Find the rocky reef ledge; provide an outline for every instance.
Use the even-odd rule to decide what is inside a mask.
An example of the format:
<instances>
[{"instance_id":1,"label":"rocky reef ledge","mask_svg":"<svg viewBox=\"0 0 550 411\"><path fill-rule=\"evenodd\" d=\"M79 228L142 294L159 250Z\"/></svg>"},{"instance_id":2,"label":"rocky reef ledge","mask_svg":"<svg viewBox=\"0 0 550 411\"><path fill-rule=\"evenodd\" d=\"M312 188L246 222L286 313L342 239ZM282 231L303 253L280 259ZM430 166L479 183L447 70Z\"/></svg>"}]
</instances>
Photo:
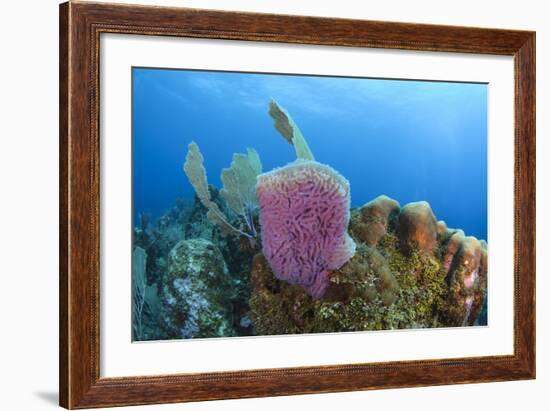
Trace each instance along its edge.
<instances>
[{"instance_id":1,"label":"rocky reef ledge","mask_svg":"<svg viewBox=\"0 0 550 411\"><path fill-rule=\"evenodd\" d=\"M250 316L257 335L421 328L486 325L487 243L464 234L462 230L448 228L444 221L437 221L428 202L410 203L401 208L398 202L386 196L380 196L359 208L352 210L348 232L357 244L356 255L339 269L330 273L330 286L321 299L312 299L300 285L292 285L276 278L263 255L259 253L253 257L251 268Z\"/></svg>"}]
</instances>

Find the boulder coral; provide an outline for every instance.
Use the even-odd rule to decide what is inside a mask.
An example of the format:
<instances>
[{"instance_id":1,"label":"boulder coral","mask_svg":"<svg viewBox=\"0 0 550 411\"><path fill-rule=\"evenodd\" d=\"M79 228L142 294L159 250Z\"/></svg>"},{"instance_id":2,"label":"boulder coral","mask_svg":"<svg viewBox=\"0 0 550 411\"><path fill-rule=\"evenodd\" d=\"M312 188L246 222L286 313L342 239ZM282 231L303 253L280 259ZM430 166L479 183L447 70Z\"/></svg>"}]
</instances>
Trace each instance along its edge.
<instances>
[{"instance_id":1,"label":"boulder coral","mask_svg":"<svg viewBox=\"0 0 550 411\"><path fill-rule=\"evenodd\" d=\"M421 251L428 252L432 252L436 246L437 242L437 222L429 204L423 201L406 204L399 214L397 226L396 230L399 238L401 246L404 252L409 253L412 246L418 246Z\"/></svg>"},{"instance_id":2,"label":"boulder coral","mask_svg":"<svg viewBox=\"0 0 550 411\"><path fill-rule=\"evenodd\" d=\"M263 253L277 278L304 287L305 291L315 299L323 296L329 284L328 272L339 268L353 256L355 251L355 244L347 232L350 215L350 194L348 181L329 166L312 161L298 159L295 162L259 176L256 191L259 200L262 247Z\"/></svg>"},{"instance_id":3,"label":"boulder coral","mask_svg":"<svg viewBox=\"0 0 550 411\"><path fill-rule=\"evenodd\" d=\"M388 227L400 210L400 206L398 202L384 195L382 195L367 203L360 208L352 211L352 224L350 230L353 230L353 235L360 237L368 246L376 246L380 239L387 233Z\"/></svg>"},{"instance_id":4,"label":"boulder coral","mask_svg":"<svg viewBox=\"0 0 550 411\"><path fill-rule=\"evenodd\" d=\"M456 254L459 250L465 238L464 232L461 230L457 230L451 234L446 244L445 249L443 255L443 263L446 274L449 274L452 265Z\"/></svg>"},{"instance_id":5,"label":"boulder coral","mask_svg":"<svg viewBox=\"0 0 550 411\"><path fill-rule=\"evenodd\" d=\"M447 225L445 221L438 221L437 224L437 234L438 238L441 238L447 235L448 231L448 229Z\"/></svg>"},{"instance_id":6,"label":"boulder coral","mask_svg":"<svg viewBox=\"0 0 550 411\"><path fill-rule=\"evenodd\" d=\"M437 223L429 204L425 202L408 204L400 209L396 201L382 196L351 212L349 232L356 244L355 255L339 268L326 272L327 285L324 294L318 299L313 298L301 286L280 280L264 254L254 256L251 273L252 291L250 302L250 316L258 334L318 333L323 332L376 330L481 325L486 325L486 319L479 316L486 301L487 273L487 248L486 243Z\"/></svg>"},{"instance_id":7,"label":"boulder coral","mask_svg":"<svg viewBox=\"0 0 550 411\"><path fill-rule=\"evenodd\" d=\"M452 262L451 269L448 274L449 292L448 298L450 303L445 311L446 321L449 325L458 326L463 326L471 324L476 320L483 305L485 292L487 285L487 250L484 243L471 236L465 237L459 235L458 238L461 240Z\"/></svg>"}]
</instances>

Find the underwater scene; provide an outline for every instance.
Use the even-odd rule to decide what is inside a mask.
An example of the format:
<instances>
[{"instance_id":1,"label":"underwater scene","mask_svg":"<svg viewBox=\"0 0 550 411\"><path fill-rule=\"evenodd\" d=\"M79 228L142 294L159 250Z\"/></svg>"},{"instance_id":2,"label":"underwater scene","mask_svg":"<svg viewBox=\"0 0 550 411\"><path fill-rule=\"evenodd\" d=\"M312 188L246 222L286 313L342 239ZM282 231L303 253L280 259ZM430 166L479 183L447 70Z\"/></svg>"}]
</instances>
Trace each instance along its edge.
<instances>
[{"instance_id":1,"label":"underwater scene","mask_svg":"<svg viewBox=\"0 0 550 411\"><path fill-rule=\"evenodd\" d=\"M132 259L132 341L455 327L487 326L487 83L474 83L149 68L132 68L132 210L133 232Z\"/></svg>"}]
</instances>

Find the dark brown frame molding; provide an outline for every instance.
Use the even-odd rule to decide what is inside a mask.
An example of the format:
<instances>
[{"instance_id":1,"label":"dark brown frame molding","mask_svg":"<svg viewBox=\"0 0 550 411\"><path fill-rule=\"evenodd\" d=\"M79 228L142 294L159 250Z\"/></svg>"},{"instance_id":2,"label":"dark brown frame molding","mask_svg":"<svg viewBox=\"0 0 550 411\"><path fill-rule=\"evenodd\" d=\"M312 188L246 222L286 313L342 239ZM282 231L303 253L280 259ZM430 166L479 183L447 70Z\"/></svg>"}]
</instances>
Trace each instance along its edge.
<instances>
[{"instance_id":1,"label":"dark brown frame molding","mask_svg":"<svg viewBox=\"0 0 550 411\"><path fill-rule=\"evenodd\" d=\"M535 32L276 15L213 11L192 9L91 3L74 1L60 5L60 325L60 405L69 408L84 408L329 392L528 379L535 378ZM278 42L446 52L477 53L513 56L515 68L515 195L514 279L515 285L514 316L514 355L504 356L310 367L171 375L148 377L100 378L99 367L99 166L99 53L101 33L124 33L128 34Z\"/></svg>"}]
</instances>

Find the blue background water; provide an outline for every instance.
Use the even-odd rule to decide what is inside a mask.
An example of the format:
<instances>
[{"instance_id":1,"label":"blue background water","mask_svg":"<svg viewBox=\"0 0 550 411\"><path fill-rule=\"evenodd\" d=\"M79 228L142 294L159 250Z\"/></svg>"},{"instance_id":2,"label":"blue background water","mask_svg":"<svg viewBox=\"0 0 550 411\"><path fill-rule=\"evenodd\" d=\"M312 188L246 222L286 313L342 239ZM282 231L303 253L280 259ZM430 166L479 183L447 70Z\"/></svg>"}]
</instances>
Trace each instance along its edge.
<instances>
[{"instance_id":1,"label":"blue background water","mask_svg":"<svg viewBox=\"0 0 550 411\"><path fill-rule=\"evenodd\" d=\"M134 218L144 211L156 217L173 205L177 197L193 198L194 192L182 169L189 141L195 140L204 155L209 183L221 187L219 176L222 168L228 167L234 152L245 152L247 147L254 147L261 157L264 172L295 160L294 149L277 133L267 112L270 96L287 109L306 138L316 159L333 167L350 181L353 206L359 206L381 194L394 198L403 205L409 202L424 200L429 202L437 218L478 238L487 239L487 84L323 77L133 68Z\"/></svg>"}]
</instances>

